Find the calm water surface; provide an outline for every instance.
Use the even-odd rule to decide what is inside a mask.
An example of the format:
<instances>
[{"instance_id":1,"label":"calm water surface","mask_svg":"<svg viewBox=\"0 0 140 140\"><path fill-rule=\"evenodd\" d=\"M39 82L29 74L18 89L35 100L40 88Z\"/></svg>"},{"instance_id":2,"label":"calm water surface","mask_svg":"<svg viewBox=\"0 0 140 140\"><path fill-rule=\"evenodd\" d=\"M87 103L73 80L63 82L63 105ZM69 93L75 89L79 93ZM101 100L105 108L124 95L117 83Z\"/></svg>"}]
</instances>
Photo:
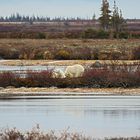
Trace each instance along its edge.
<instances>
[{"instance_id":1,"label":"calm water surface","mask_svg":"<svg viewBox=\"0 0 140 140\"><path fill-rule=\"evenodd\" d=\"M26 100L28 99L14 100L15 99L9 100L0 100L0 128L10 127L16 127L22 130L28 130L37 124L40 124L41 129L44 129L48 131L52 129L53 130L66 130L69 126L69 131L74 131L82 133L88 135L96 137L105 137L114 136L112 137L119 136L140 136L140 97L124 98L110 98L96 98L91 99L38 99L32 100L34 99Z\"/></svg>"}]
</instances>

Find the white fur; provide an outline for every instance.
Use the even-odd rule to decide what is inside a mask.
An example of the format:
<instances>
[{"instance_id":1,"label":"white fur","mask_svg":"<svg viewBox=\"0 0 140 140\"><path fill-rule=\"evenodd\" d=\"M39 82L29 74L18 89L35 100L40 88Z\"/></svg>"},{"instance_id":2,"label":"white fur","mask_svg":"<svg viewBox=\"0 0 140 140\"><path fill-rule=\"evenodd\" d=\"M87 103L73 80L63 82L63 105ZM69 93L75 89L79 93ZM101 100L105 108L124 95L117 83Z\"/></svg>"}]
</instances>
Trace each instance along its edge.
<instances>
[{"instance_id":1,"label":"white fur","mask_svg":"<svg viewBox=\"0 0 140 140\"><path fill-rule=\"evenodd\" d=\"M55 69L54 71L53 69L52 76L54 78L65 78L65 73L60 69Z\"/></svg>"},{"instance_id":2,"label":"white fur","mask_svg":"<svg viewBox=\"0 0 140 140\"><path fill-rule=\"evenodd\" d=\"M73 77L81 77L83 75L84 71L84 67L81 65L77 64L72 66L67 66L66 70L65 71L65 76L68 77L72 78Z\"/></svg>"}]
</instances>

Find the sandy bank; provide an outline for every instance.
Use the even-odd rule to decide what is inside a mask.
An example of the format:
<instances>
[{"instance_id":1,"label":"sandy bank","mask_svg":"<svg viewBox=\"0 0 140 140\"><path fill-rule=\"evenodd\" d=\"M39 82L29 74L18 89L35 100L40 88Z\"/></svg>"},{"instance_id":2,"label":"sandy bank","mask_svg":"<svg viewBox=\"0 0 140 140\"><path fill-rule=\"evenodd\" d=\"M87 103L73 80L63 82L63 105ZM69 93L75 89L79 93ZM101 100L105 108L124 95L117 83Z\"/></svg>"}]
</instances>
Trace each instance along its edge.
<instances>
[{"instance_id":1,"label":"sandy bank","mask_svg":"<svg viewBox=\"0 0 140 140\"><path fill-rule=\"evenodd\" d=\"M140 95L140 88L122 89L124 88L100 88L102 89L96 88L67 88L61 89L53 87L55 88L23 88L25 87L21 88L14 88L10 87L8 88L4 88L6 89L2 88L0 90L0 96L7 95L11 96L13 95L24 96L22 95L38 96L36 95L41 96L39 95L43 96L52 95L91 95L89 96L94 95Z\"/></svg>"}]
</instances>

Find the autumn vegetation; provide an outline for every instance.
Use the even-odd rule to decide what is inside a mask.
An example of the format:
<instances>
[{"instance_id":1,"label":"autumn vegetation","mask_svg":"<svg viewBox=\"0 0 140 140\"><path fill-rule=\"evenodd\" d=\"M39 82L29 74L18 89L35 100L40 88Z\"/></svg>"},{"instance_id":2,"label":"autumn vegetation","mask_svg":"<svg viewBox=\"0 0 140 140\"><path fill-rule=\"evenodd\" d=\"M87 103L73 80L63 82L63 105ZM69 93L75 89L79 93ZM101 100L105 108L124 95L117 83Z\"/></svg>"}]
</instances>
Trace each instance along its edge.
<instances>
[{"instance_id":1,"label":"autumn vegetation","mask_svg":"<svg viewBox=\"0 0 140 140\"><path fill-rule=\"evenodd\" d=\"M135 24L129 25L129 20L123 18L123 14L121 10L117 5L116 1L114 1L114 4L112 8L110 6L108 0L104 0L102 1L101 10L101 15L97 20L93 15L93 19L82 19L78 17L76 18L60 18L62 17L55 18L45 17L33 16L29 17L31 16L20 15L19 13L15 14L10 15L12 16L6 17L0 17L0 39L4 38L11 39L67 39L119 39L131 39L135 38L139 39L140 37L139 20L137 21L133 20L131 21ZM109 9L113 9L112 11Z\"/></svg>"},{"instance_id":2,"label":"autumn vegetation","mask_svg":"<svg viewBox=\"0 0 140 140\"><path fill-rule=\"evenodd\" d=\"M0 43L0 58L3 59L15 59L36 60L139 60L140 58L140 52L139 54L140 48L140 41L138 40L107 40L109 39L103 40L95 40L83 39L79 40L75 39L70 40L64 39L59 40L59 39L53 40L55 39L49 40L12 40L2 39Z\"/></svg>"},{"instance_id":3,"label":"autumn vegetation","mask_svg":"<svg viewBox=\"0 0 140 140\"><path fill-rule=\"evenodd\" d=\"M18 73L6 72L0 73L0 83L1 87L6 87L10 86L19 87L49 87L68 88L78 88L82 87L95 88L104 88L121 87L125 88L134 87L140 87L140 65L139 63L135 64L126 64L114 65L113 63L109 65L104 64L99 68L93 67L95 66L86 69L83 75L83 76L76 78L68 78L70 77L62 78L52 78L52 74L53 70L48 70L39 72L33 71L26 71L28 72L22 74Z\"/></svg>"},{"instance_id":4,"label":"autumn vegetation","mask_svg":"<svg viewBox=\"0 0 140 140\"><path fill-rule=\"evenodd\" d=\"M41 130L41 129L37 127L38 128L33 128L31 131L23 132L19 130L15 129L17 128L10 129L6 129L1 131L0 135L0 139L3 140L97 140L93 137L91 137L85 136L79 133L74 133L66 131L68 130L63 131L58 134L57 135L55 131L46 132L42 131ZM138 137L131 137L127 138L119 137L121 138L117 137L119 138L105 138L101 140L139 140L140 138Z\"/></svg>"},{"instance_id":5,"label":"autumn vegetation","mask_svg":"<svg viewBox=\"0 0 140 140\"><path fill-rule=\"evenodd\" d=\"M49 18L29 17L21 16L18 14L5 19L1 18L0 22L26 22L19 24L1 24L0 29L0 59L13 59L36 60L140 60L140 34L135 32L131 32L126 29L126 22L121 11L117 6L115 0L112 12L109 3L107 0L103 0L101 8L101 16L97 19L93 19L93 22L99 22L98 28L90 26L89 27L73 25L74 26L69 25L69 20L61 19L63 20L56 19L50 20ZM0 73L0 86L5 87L9 86L22 87L22 86L29 87L49 87L53 86L58 87L139 87L139 79L140 75L139 68L139 64L133 66L129 66L129 68L134 67L138 68L134 71L128 71L128 68L125 63L123 66L110 66L109 69L107 65L100 69L89 69L87 68L83 76L78 78L64 78L63 80L58 78L52 78L51 71L44 71L40 72L28 71L26 73L26 77L22 78L18 75L12 72L8 72ZM50 23L57 22L65 24L60 26L56 25L50 26L42 24L38 25L33 23L38 21L45 22L49 21ZM78 18L76 21L85 22Z\"/></svg>"}]
</instances>

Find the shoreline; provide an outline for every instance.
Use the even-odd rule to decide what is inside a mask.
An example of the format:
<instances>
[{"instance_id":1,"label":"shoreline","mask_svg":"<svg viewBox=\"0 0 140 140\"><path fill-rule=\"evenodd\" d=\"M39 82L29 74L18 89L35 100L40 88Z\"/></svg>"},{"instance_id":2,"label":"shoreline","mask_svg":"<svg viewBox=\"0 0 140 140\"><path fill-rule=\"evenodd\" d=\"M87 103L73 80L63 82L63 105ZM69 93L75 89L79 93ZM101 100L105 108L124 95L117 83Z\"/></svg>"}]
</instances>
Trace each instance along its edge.
<instances>
[{"instance_id":1,"label":"shoreline","mask_svg":"<svg viewBox=\"0 0 140 140\"><path fill-rule=\"evenodd\" d=\"M24 87L18 88L10 87L10 86L6 88L0 87L0 97L3 96L39 96L58 95L63 95L68 96L72 95L76 96L80 95L84 96L83 95L89 96L88 95L94 96L103 95L101 96L121 95L125 96L126 95L132 95L130 96L140 95L140 87L136 88L59 88L55 87L45 88L41 88L37 87L33 88L28 88ZM33 66L37 65L44 66L64 66L76 64L89 65L93 64L97 60L59 60L61 61L55 60L0 60L0 65L2 66L6 65L7 66L20 66L22 63L22 66ZM118 60L114 61L106 60L99 60L100 63L106 63L108 64L112 62L118 64L124 63L131 64L138 62L140 62L139 60L133 61L126 61Z\"/></svg>"},{"instance_id":2,"label":"shoreline","mask_svg":"<svg viewBox=\"0 0 140 140\"><path fill-rule=\"evenodd\" d=\"M117 65L120 64L125 64L123 63L129 64L140 63L140 60L0 60L0 65L7 66L37 66L35 65L42 66L65 66L77 64L86 65L90 65L96 62L97 61L101 63L102 64L110 64L112 63Z\"/></svg>"},{"instance_id":3,"label":"shoreline","mask_svg":"<svg viewBox=\"0 0 140 140\"><path fill-rule=\"evenodd\" d=\"M101 96L140 96L140 88L129 88L131 89L125 88L127 89L121 88L72 88L66 88L62 89L53 87L54 88L27 88L21 87L23 88L1 88L0 91L0 98L5 97L15 97L13 96L20 97L24 97L22 96L31 97L37 97L35 96L42 97L40 96L45 97L55 98L58 97L77 97L84 97Z\"/></svg>"}]
</instances>

